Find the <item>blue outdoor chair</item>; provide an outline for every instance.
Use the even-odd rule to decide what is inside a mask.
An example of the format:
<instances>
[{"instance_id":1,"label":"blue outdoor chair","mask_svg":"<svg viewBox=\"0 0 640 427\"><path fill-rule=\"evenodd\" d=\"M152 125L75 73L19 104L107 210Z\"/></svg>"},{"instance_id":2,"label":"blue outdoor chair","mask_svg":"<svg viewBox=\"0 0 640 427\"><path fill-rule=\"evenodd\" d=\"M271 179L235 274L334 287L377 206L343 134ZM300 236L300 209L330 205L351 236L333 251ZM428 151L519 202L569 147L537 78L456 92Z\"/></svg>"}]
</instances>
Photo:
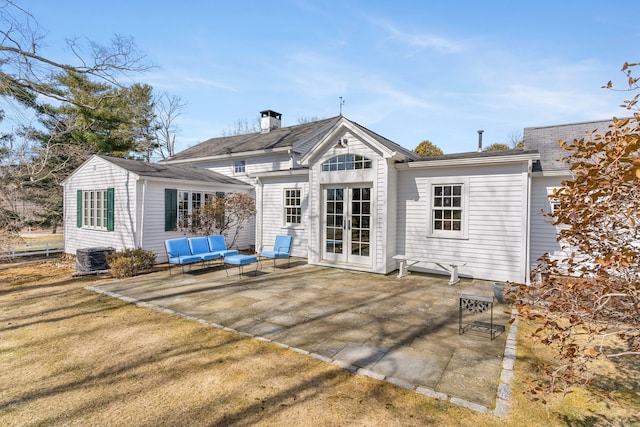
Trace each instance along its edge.
<instances>
[{"instance_id":1,"label":"blue outdoor chair","mask_svg":"<svg viewBox=\"0 0 640 427\"><path fill-rule=\"evenodd\" d=\"M292 236L278 235L275 240L273 250L261 251L259 254L261 258L269 258L273 259L273 268L275 269L277 259L282 259L286 258L288 261L288 268L290 265L290 256L292 245Z\"/></svg>"}]
</instances>

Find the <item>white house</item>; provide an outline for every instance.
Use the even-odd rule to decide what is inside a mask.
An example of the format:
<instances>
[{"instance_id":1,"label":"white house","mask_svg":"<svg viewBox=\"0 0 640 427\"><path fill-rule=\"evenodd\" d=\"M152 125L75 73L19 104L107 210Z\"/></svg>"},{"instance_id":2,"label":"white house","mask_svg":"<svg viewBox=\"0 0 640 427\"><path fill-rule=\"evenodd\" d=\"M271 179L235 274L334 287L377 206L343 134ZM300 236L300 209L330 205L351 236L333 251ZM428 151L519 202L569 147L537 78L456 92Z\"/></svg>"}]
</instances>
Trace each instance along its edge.
<instances>
[{"instance_id":1,"label":"white house","mask_svg":"<svg viewBox=\"0 0 640 427\"><path fill-rule=\"evenodd\" d=\"M167 260L161 242L182 232L168 230L180 217L184 207L204 202L206 195L221 191L247 191L256 198L257 217L237 247L269 247L280 233L294 236L293 255L305 258L312 264L388 274L398 268L397 254L423 260L412 268L426 271L445 272L448 264L459 264L459 275L491 280L527 282L531 265L545 252L557 250L555 231L540 212L550 207L547 192L567 176L564 165L552 170L558 140L535 128L525 128L525 149L454 154L423 158L342 116L281 128L281 114L267 110L261 112L262 132L210 139L179 153L160 165L95 156L73 173L65 182L65 244L68 254L84 246L144 247L155 251L160 262ZM79 189L90 198L93 190L102 190L110 198L108 188L115 188L113 233L105 223L100 227L75 220L78 213L86 216L86 196L81 201ZM565 139L581 138L582 127L573 124L574 135ZM177 190L180 200L172 199L167 189ZM155 176L147 170L162 168ZM176 216L166 215L175 208Z\"/></svg>"},{"instance_id":2,"label":"white house","mask_svg":"<svg viewBox=\"0 0 640 427\"><path fill-rule=\"evenodd\" d=\"M187 214L220 192L251 192L251 186L233 178L224 176L208 170L186 165L167 165L143 163L139 161L94 155L63 181L64 195L64 236L66 253L75 254L78 249L98 247L111 247L117 250L141 247L154 251L160 261L167 261L163 240L185 236L178 222L181 215ZM247 247L250 243L252 234L245 233L238 243Z\"/></svg>"}]
</instances>

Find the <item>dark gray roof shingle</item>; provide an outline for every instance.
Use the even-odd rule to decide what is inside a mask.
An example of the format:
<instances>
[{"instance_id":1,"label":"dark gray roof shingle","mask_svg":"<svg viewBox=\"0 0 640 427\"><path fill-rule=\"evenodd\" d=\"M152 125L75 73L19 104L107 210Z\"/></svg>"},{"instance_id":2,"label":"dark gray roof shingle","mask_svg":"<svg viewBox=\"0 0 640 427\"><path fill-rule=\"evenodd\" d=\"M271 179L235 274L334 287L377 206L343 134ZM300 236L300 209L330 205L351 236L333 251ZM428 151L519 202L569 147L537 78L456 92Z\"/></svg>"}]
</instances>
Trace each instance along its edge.
<instances>
[{"instance_id":1,"label":"dark gray roof shingle","mask_svg":"<svg viewBox=\"0 0 640 427\"><path fill-rule=\"evenodd\" d=\"M329 128L339 120L339 116L312 122L274 129L265 133L258 132L224 137L212 138L174 155L169 161L203 158L237 153L258 151L290 147L295 148L295 144Z\"/></svg>"},{"instance_id":2,"label":"dark gray roof shingle","mask_svg":"<svg viewBox=\"0 0 640 427\"><path fill-rule=\"evenodd\" d=\"M540 154L540 162L535 165L534 171L559 171L568 170L568 165L560 159L565 157L569 154L559 146L559 140L571 142L575 139L580 139L586 137L586 132L596 131L604 134L612 123L612 120L601 120L599 121L592 121L540 127L529 127L524 129L524 149L537 149Z\"/></svg>"},{"instance_id":3,"label":"dark gray roof shingle","mask_svg":"<svg viewBox=\"0 0 640 427\"><path fill-rule=\"evenodd\" d=\"M248 185L238 180L206 169L185 165L180 165L149 163L141 161L99 155L99 157L124 169L143 177L154 178L162 178L224 184L248 186Z\"/></svg>"},{"instance_id":4,"label":"dark gray roof shingle","mask_svg":"<svg viewBox=\"0 0 640 427\"><path fill-rule=\"evenodd\" d=\"M357 126L363 131L375 139L381 144L387 148L393 151L400 153L409 159L414 160L419 159L419 156L413 152L386 138L357 123L351 122Z\"/></svg>"}]
</instances>

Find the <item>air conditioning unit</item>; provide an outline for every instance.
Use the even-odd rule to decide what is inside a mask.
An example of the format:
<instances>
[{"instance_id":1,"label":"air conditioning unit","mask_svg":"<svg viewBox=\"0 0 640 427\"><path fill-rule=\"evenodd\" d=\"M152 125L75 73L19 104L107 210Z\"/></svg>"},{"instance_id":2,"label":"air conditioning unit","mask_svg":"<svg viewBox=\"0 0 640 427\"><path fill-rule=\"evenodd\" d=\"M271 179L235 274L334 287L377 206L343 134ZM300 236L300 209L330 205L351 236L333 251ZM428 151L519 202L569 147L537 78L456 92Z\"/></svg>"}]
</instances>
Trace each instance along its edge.
<instances>
[{"instance_id":1,"label":"air conditioning unit","mask_svg":"<svg viewBox=\"0 0 640 427\"><path fill-rule=\"evenodd\" d=\"M110 247L96 247L90 248L77 249L76 254L76 272L86 272L105 271L109 269L107 258L110 255L115 252L115 249Z\"/></svg>"}]
</instances>

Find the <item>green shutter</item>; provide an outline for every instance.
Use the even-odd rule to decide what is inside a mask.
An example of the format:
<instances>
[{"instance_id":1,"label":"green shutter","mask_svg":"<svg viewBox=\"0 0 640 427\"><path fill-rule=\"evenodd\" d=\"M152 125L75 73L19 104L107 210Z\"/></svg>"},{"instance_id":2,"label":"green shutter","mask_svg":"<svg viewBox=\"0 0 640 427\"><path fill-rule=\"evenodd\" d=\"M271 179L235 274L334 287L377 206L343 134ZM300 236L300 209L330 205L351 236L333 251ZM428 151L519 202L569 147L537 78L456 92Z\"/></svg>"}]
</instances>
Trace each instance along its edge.
<instances>
[{"instance_id":1,"label":"green shutter","mask_svg":"<svg viewBox=\"0 0 640 427\"><path fill-rule=\"evenodd\" d=\"M106 209L107 211L107 231L114 231L114 188L108 188L107 191Z\"/></svg>"},{"instance_id":2,"label":"green shutter","mask_svg":"<svg viewBox=\"0 0 640 427\"><path fill-rule=\"evenodd\" d=\"M81 190L77 190L77 228L81 228L83 224L83 191Z\"/></svg>"},{"instance_id":3,"label":"green shutter","mask_svg":"<svg viewBox=\"0 0 640 427\"><path fill-rule=\"evenodd\" d=\"M177 228L177 189L165 189L165 231L175 231Z\"/></svg>"}]
</instances>

